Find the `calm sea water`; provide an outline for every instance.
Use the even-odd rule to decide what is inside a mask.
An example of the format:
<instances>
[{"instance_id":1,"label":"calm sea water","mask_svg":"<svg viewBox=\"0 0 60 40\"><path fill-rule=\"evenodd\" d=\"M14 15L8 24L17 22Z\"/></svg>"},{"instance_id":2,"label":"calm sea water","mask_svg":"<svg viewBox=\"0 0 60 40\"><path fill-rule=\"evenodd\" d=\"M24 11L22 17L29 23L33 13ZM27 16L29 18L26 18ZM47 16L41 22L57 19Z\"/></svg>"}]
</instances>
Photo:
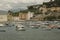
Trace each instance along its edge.
<instances>
[{"instance_id":1,"label":"calm sea water","mask_svg":"<svg viewBox=\"0 0 60 40\"><path fill-rule=\"evenodd\" d=\"M2 29L7 31L5 32L0 32L0 40L60 40L60 30L58 29L46 30L41 28L37 29L28 28L27 26L26 31L16 31L16 27L14 26L10 27L0 27L0 30L2 30Z\"/></svg>"}]
</instances>

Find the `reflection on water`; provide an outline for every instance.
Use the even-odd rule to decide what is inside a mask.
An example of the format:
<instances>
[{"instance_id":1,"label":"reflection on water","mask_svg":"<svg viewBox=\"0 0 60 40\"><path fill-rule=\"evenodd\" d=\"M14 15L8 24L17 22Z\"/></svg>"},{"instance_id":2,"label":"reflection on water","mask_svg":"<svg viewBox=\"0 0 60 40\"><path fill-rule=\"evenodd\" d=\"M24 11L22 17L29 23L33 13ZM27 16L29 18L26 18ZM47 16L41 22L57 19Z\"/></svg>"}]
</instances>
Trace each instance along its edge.
<instances>
[{"instance_id":1,"label":"reflection on water","mask_svg":"<svg viewBox=\"0 0 60 40\"><path fill-rule=\"evenodd\" d=\"M28 26L30 25L25 24L27 25L23 25L26 27L26 31L16 31L16 26L8 27L0 27L0 30L2 30L2 29L7 31L5 32L0 32L0 40L60 40L60 30L59 29L55 29L47 30L44 28L38 27L40 28L36 29L34 27L34 29L30 27Z\"/></svg>"}]
</instances>

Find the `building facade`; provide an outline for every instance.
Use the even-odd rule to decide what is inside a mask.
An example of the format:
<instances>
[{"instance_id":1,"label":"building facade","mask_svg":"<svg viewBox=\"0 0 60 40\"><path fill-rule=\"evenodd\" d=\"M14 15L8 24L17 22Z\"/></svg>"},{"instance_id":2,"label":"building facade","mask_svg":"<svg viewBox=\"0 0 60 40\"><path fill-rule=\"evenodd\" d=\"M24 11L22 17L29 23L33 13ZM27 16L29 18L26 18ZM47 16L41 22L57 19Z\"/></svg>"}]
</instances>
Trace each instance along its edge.
<instances>
[{"instance_id":1,"label":"building facade","mask_svg":"<svg viewBox=\"0 0 60 40\"><path fill-rule=\"evenodd\" d=\"M7 22L8 20L7 15L8 17L7 13L0 13L0 22Z\"/></svg>"},{"instance_id":2,"label":"building facade","mask_svg":"<svg viewBox=\"0 0 60 40\"><path fill-rule=\"evenodd\" d=\"M32 18L34 13L30 12L23 12L25 13L21 12L19 14L19 19L22 20L30 20L31 16Z\"/></svg>"}]
</instances>

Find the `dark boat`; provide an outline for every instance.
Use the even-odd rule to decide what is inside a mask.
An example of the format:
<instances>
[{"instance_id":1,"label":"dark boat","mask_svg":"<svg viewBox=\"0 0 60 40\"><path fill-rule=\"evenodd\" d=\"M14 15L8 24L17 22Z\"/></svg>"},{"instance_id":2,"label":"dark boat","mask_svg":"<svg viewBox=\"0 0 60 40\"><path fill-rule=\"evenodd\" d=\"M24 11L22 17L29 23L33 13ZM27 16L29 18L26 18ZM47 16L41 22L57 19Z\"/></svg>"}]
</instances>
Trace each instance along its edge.
<instances>
[{"instance_id":1,"label":"dark boat","mask_svg":"<svg viewBox=\"0 0 60 40\"><path fill-rule=\"evenodd\" d=\"M0 32L6 32L6 30L0 30Z\"/></svg>"}]
</instances>

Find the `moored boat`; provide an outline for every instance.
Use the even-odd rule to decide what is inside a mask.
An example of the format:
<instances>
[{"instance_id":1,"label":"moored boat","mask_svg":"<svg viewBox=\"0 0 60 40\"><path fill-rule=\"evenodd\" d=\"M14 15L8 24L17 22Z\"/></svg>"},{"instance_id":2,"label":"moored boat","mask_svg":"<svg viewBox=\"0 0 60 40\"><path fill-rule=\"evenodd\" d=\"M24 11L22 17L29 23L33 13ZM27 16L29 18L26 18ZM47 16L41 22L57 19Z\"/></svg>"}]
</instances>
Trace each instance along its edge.
<instances>
[{"instance_id":1,"label":"moored boat","mask_svg":"<svg viewBox=\"0 0 60 40\"><path fill-rule=\"evenodd\" d=\"M38 29L40 26L41 25L32 25L29 27Z\"/></svg>"},{"instance_id":2,"label":"moored boat","mask_svg":"<svg viewBox=\"0 0 60 40\"><path fill-rule=\"evenodd\" d=\"M22 25L17 25L16 28L17 31L25 31L25 27Z\"/></svg>"},{"instance_id":3,"label":"moored boat","mask_svg":"<svg viewBox=\"0 0 60 40\"><path fill-rule=\"evenodd\" d=\"M6 30L0 30L0 32L6 32Z\"/></svg>"},{"instance_id":4,"label":"moored boat","mask_svg":"<svg viewBox=\"0 0 60 40\"><path fill-rule=\"evenodd\" d=\"M2 23L0 23L0 27L6 26Z\"/></svg>"}]
</instances>

